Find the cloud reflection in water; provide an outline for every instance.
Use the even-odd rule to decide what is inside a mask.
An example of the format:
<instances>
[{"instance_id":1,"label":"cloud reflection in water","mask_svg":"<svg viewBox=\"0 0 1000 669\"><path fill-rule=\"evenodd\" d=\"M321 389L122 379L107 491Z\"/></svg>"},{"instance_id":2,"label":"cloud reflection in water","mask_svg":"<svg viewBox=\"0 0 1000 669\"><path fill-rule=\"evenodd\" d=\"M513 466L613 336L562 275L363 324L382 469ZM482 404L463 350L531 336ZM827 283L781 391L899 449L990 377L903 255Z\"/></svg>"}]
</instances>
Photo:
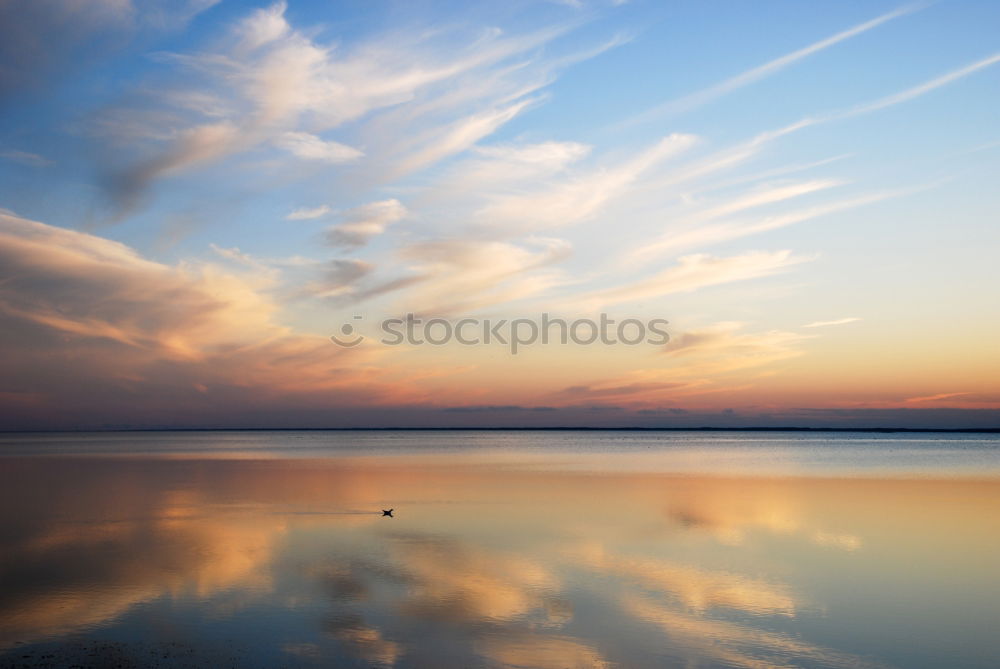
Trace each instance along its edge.
<instances>
[{"instance_id":1,"label":"cloud reflection in water","mask_svg":"<svg viewBox=\"0 0 1000 669\"><path fill-rule=\"evenodd\" d=\"M559 466L491 467L436 458L353 457L307 460L7 457L1 470L0 641L10 657L35 643L120 636L158 642L180 639L198 651L228 638L243 666L321 666L334 661L345 666L657 667L883 666L876 660L886 645L871 642L864 628L878 625L887 598L922 587L940 611L968 605L970 587L989 592L991 567L971 556L997 549L997 538L982 533L1000 514L1000 482L964 480L771 479L565 470ZM915 614L884 629L887 636L918 630L932 642L954 636L948 621ZM958 573L965 589L948 602L938 579ZM909 570L901 577L894 565L905 556ZM394 505L397 517L382 519L380 510ZM822 633L826 621L840 636ZM978 615L974 596L967 616Z\"/></svg>"}]
</instances>

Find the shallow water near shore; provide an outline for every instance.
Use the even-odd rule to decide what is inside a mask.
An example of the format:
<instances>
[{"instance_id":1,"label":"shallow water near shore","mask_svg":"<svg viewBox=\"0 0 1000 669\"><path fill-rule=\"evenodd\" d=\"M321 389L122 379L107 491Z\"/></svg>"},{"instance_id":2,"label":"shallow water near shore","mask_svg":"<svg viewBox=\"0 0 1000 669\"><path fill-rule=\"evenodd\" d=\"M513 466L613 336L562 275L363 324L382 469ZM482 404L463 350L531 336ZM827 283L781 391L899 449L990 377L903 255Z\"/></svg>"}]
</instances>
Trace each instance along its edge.
<instances>
[{"instance_id":1,"label":"shallow water near shore","mask_svg":"<svg viewBox=\"0 0 1000 669\"><path fill-rule=\"evenodd\" d=\"M178 432L0 435L0 666L481 667L996 667L1000 659L1000 436L968 434L406 431L297 432Z\"/></svg>"}]
</instances>

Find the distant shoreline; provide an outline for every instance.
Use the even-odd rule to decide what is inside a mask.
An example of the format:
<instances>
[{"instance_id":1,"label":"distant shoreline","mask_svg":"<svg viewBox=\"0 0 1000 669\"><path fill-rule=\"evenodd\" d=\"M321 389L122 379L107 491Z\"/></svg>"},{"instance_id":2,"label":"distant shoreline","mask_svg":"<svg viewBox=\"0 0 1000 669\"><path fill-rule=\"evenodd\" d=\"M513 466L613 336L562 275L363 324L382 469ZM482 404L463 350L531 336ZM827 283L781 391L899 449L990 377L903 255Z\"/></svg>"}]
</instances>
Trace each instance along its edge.
<instances>
[{"instance_id":1,"label":"distant shoreline","mask_svg":"<svg viewBox=\"0 0 1000 669\"><path fill-rule=\"evenodd\" d=\"M958 434L1000 434L1000 427L986 428L917 428L895 427L810 427L792 426L770 427L714 427L710 426L688 427L576 427L572 426L548 427L463 427L301 427L147 427L111 427L84 429L46 430L0 430L0 434L52 434L146 432L390 432L475 431L511 432L735 432L845 433L855 432L866 433L935 433Z\"/></svg>"}]
</instances>

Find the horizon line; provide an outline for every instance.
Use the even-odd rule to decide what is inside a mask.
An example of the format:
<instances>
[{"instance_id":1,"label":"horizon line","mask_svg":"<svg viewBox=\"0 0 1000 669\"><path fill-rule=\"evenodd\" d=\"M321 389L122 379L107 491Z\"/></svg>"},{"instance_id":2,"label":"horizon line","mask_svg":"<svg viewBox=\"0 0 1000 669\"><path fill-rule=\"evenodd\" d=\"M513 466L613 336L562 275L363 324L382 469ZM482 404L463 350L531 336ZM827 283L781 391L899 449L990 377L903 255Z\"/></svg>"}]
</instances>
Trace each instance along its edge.
<instances>
[{"instance_id":1,"label":"horizon line","mask_svg":"<svg viewBox=\"0 0 1000 669\"><path fill-rule=\"evenodd\" d=\"M545 426L541 427L519 426L453 426L445 427L423 426L368 427L105 427L82 429L44 429L0 430L0 435L105 432L250 432L359 431L620 431L669 432L857 432L884 433L974 433L993 434L1000 433L1000 427L975 428L971 427L957 428L869 426L865 427L749 426L732 427L722 426L675 427L619 426L598 427L592 426Z\"/></svg>"}]
</instances>

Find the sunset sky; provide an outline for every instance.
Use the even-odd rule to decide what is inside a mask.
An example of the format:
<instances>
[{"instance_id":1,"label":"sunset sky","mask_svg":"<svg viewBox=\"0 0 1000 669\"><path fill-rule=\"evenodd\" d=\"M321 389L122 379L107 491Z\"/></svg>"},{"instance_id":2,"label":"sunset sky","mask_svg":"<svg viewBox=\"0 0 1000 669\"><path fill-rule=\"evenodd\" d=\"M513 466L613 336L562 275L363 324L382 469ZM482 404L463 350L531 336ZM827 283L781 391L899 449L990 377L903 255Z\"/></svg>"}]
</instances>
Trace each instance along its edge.
<instances>
[{"instance_id":1,"label":"sunset sky","mask_svg":"<svg viewBox=\"0 0 1000 669\"><path fill-rule=\"evenodd\" d=\"M142 427L634 426L817 426L1000 427L1000 110L1000 4L987 0L928 2L555 1L478 3L191 0L0 0L0 429ZM535 344L513 354L503 345L388 346L379 342L378 323L407 314L452 319L628 318L669 320L670 343L663 345ZM365 340L344 348L329 339L348 323Z\"/></svg>"}]
</instances>

